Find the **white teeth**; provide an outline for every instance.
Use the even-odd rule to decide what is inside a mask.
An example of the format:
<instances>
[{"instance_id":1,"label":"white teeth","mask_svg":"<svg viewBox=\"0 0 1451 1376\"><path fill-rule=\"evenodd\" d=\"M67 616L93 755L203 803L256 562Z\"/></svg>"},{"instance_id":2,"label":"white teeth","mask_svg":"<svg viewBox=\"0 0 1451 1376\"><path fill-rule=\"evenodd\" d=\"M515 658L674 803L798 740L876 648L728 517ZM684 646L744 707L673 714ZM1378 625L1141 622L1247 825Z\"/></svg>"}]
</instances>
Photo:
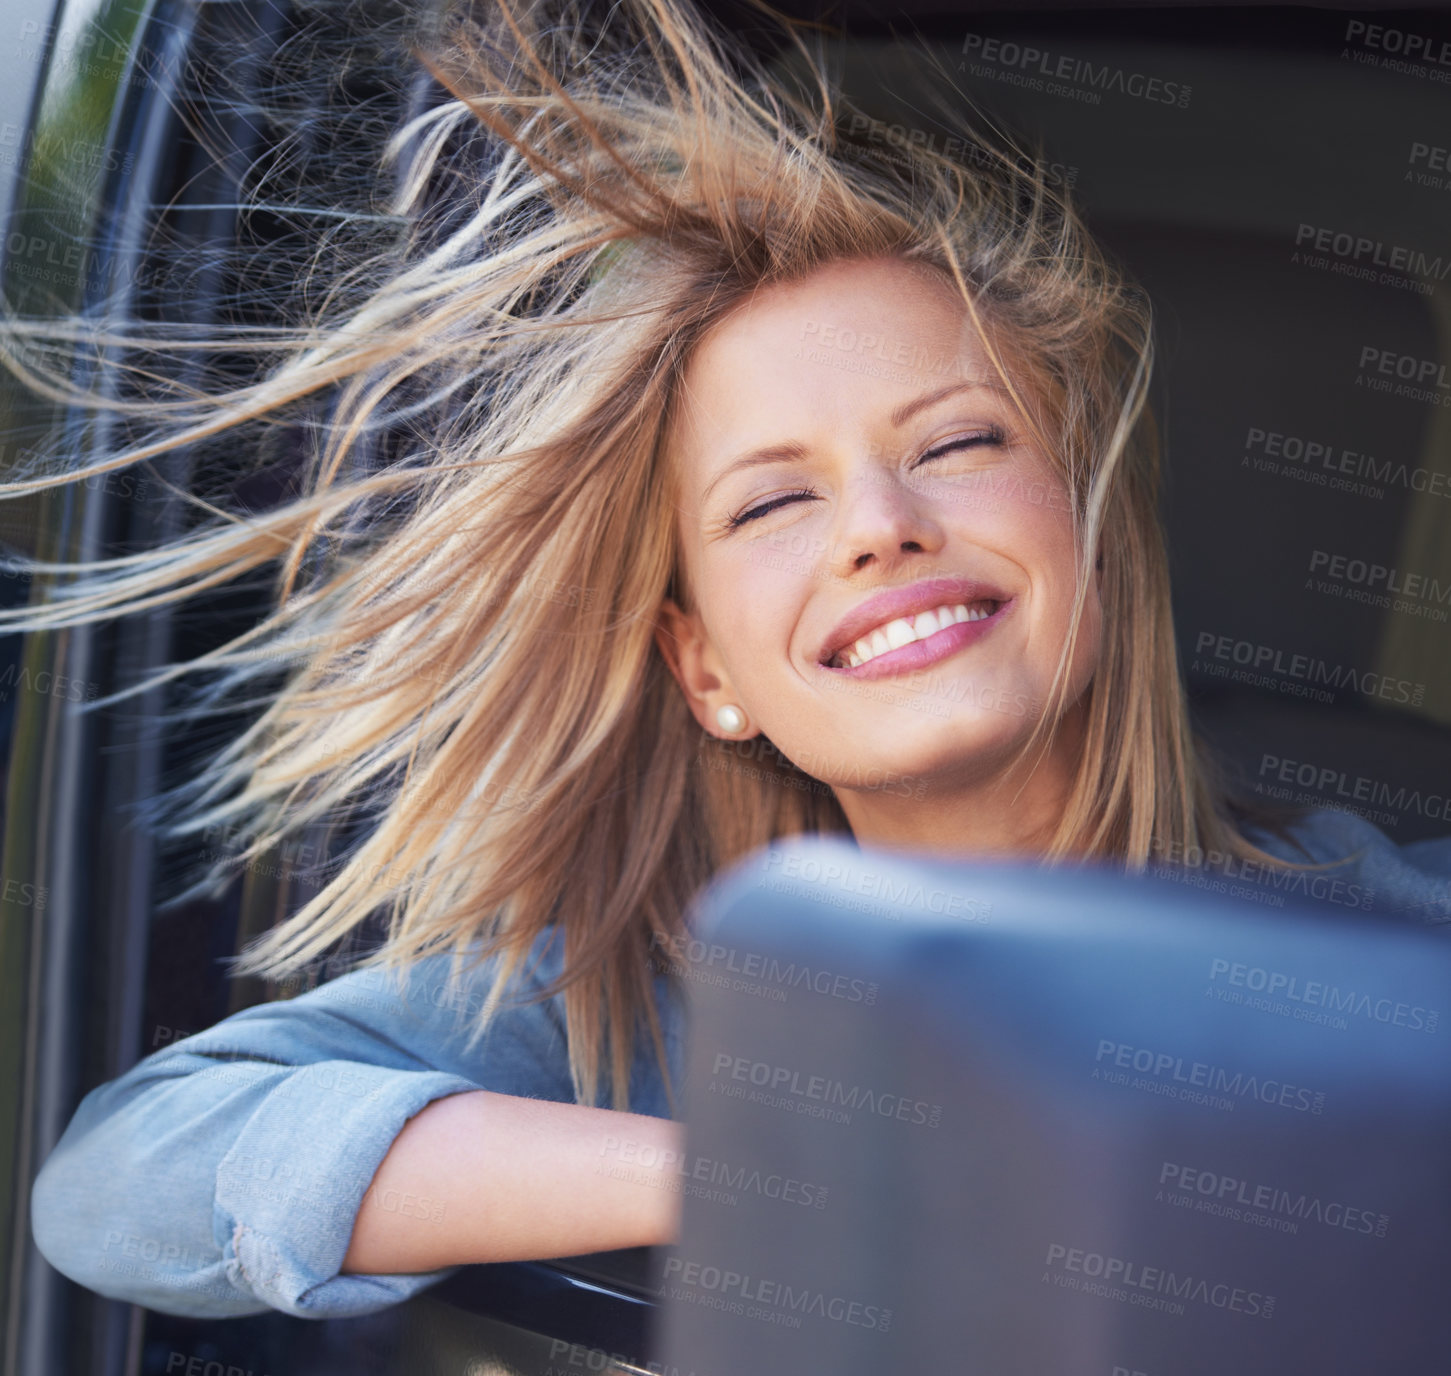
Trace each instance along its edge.
<instances>
[{"instance_id":1,"label":"white teeth","mask_svg":"<svg viewBox=\"0 0 1451 1376\"><path fill-rule=\"evenodd\" d=\"M895 649L911 643L918 638L912 623L904 618L898 618L888 623L884 629L887 640L891 648Z\"/></svg>"},{"instance_id":2,"label":"white teeth","mask_svg":"<svg viewBox=\"0 0 1451 1376\"><path fill-rule=\"evenodd\" d=\"M944 605L934 610L916 614L914 618L898 618L879 627L856 641L850 649L838 652L838 659L845 667L855 668L889 651L928 637L954 624L982 620L991 615L997 604L977 603L970 608L968 604Z\"/></svg>"}]
</instances>

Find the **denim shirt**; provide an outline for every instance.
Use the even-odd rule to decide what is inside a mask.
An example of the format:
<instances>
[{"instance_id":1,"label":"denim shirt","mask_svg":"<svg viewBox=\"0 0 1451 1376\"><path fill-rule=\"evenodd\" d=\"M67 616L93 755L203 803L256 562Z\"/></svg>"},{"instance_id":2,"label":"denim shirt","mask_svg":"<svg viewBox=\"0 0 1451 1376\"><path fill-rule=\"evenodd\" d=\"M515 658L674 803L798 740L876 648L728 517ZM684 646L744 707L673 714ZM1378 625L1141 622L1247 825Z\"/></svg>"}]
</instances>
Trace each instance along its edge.
<instances>
[{"instance_id":1,"label":"denim shirt","mask_svg":"<svg viewBox=\"0 0 1451 1376\"><path fill-rule=\"evenodd\" d=\"M469 1047L470 1025L495 975L487 962L451 989L447 955L422 960L400 975L360 969L293 999L254 1006L149 1057L87 1095L36 1179L31 1200L33 1233L43 1255L66 1276L104 1295L176 1314L229 1317L273 1309L316 1318L361 1315L402 1301L449 1273L339 1275L363 1195L404 1122L438 1097L478 1089L573 1103L566 1051L563 997L501 1007L486 1037ZM1285 873L1210 856L1168 857L1153 870L1239 897L1271 902L1321 902L1451 924L1451 838L1397 846L1370 823L1348 813L1318 811L1294 829L1313 861L1344 861L1329 870ZM640 1037L630 1084L630 1110L666 1118L669 1109L652 1046ZM655 983L672 1085L682 1084L684 1006L663 974ZM526 966L535 990L557 975L563 943L543 934ZM1305 854L1262 832L1249 838L1273 854L1303 861ZM420 1199L399 1201L424 1216L441 1204Z\"/></svg>"}]
</instances>

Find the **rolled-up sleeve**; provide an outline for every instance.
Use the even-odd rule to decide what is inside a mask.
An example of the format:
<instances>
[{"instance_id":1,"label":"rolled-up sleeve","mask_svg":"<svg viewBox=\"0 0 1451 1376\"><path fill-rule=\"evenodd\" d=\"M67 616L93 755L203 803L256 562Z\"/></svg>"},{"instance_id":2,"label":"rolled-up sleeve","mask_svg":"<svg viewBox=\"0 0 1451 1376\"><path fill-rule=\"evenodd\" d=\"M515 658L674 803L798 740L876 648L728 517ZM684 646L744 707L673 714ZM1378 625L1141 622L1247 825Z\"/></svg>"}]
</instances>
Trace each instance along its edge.
<instances>
[{"instance_id":1,"label":"rolled-up sleeve","mask_svg":"<svg viewBox=\"0 0 1451 1376\"><path fill-rule=\"evenodd\" d=\"M398 1302L447 1274L340 1275L358 1211L378 1166L407 1120L439 1097L479 1089L566 1101L573 1099L558 999L503 1007L486 1037L469 1046L468 1032L493 974L486 964L459 986L449 984L447 957L421 961L403 975L368 969L345 976L295 999L254 1007L153 1055L85 1098L37 1178L32 1193L32 1227L41 1253L61 1272L101 1294L177 1314L221 1316L280 1310L308 1318L365 1314ZM407 1195L395 1206L422 1224L441 1218L444 1201ZM535 971L538 980L552 973L546 962Z\"/></svg>"}]
</instances>

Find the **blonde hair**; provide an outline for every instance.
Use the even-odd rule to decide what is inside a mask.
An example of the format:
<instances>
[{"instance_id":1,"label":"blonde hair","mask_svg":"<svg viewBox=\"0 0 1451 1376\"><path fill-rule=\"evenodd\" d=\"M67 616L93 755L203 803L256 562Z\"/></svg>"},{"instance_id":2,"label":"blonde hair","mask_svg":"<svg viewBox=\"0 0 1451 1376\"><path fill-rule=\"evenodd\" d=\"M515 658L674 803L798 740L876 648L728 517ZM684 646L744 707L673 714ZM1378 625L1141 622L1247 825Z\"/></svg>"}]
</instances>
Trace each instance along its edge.
<instances>
[{"instance_id":1,"label":"blonde hair","mask_svg":"<svg viewBox=\"0 0 1451 1376\"><path fill-rule=\"evenodd\" d=\"M309 823L366 816L371 827L320 891L245 953L239 968L276 977L308 965L386 905L387 938L369 961L390 964L444 952L500 957L500 976L478 1021L484 1027L536 937L552 922L562 931L570 1071L580 1100L596 1103L607 1062L613 1103L624 1107L636 1035L646 1032L665 1065L651 983L695 893L721 866L780 835L848 829L834 796L765 742L750 769L732 767L734 746L700 734L652 639L662 599L690 597L680 580L664 434L678 380L699 340L752 292L838 260L890 257L926 264L955 283L985 343L1008 338L1032 385L1019 399L1071 491L1082 559L1073 635L1100 548L1105 629L1080 767L1045 860L1088 854L1141 869L1159 847L1197 847L1270 859L1241 837L1194 744L1176 662L1147 389L1152 353L1149 305L1094 245L1073 209L1021 150L975 135L970 168L920 145L882 155L844 140L830 86L802 47L803 83L730 52L675 0L627 0L600 32L500 5L488 28L463 21L435 42L427 61L452 98L412 120L387 146L399 189L388 212L411 226L398 245L287 330L161 338L139 325L9 319L4 362L40 393L152 424L151 432L80 471L36 471L0 489L6 497L110 472L280 414L324 395L337 401L295 497L249 513L206 503L202 525L148 550L84 565L31 565L65 579L47 604L2 614L10 630L58 628L156 608L276 565L275 611L245 635L121 694L205 669L229 690L285 667L288 677L252 725L217 754L167 829L178 836L229 823L256 834L242 864ZM199 392L156 372L154 356L234 349L262 345L276 361L260 379ZM47 347L149 350L126 398L83 392L44 361ZM417 437L411 450L367 472L351 456L403 413ZM1042 748L1066 704L1069 640L1051 701L1028 747ZM1023 385L993 352L1005 384Z\"/></svg>"}]
</instances>

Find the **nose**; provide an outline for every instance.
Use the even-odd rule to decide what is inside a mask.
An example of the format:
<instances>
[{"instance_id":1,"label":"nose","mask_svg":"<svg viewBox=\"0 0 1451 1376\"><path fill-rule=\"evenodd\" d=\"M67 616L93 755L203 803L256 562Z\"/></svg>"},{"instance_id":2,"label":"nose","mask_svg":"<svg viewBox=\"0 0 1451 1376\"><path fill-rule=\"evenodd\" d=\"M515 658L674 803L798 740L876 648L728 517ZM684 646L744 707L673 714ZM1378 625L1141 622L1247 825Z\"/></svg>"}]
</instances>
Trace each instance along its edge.
<instances>
[{"instance_id":1,"label":"nose","mask_svg":"<svg viewBox=\"0 0 1451 1376\"><path fill-rule=\"evenodd\" d=\"M846 578L874 566L884 571L914 555L936 555L943 547L946 535L929 508L925 497L911 488L898 473L876 464L868 464L849 481L837 508L831 561L835 575Z\"/></svg>"}]
</instances>

